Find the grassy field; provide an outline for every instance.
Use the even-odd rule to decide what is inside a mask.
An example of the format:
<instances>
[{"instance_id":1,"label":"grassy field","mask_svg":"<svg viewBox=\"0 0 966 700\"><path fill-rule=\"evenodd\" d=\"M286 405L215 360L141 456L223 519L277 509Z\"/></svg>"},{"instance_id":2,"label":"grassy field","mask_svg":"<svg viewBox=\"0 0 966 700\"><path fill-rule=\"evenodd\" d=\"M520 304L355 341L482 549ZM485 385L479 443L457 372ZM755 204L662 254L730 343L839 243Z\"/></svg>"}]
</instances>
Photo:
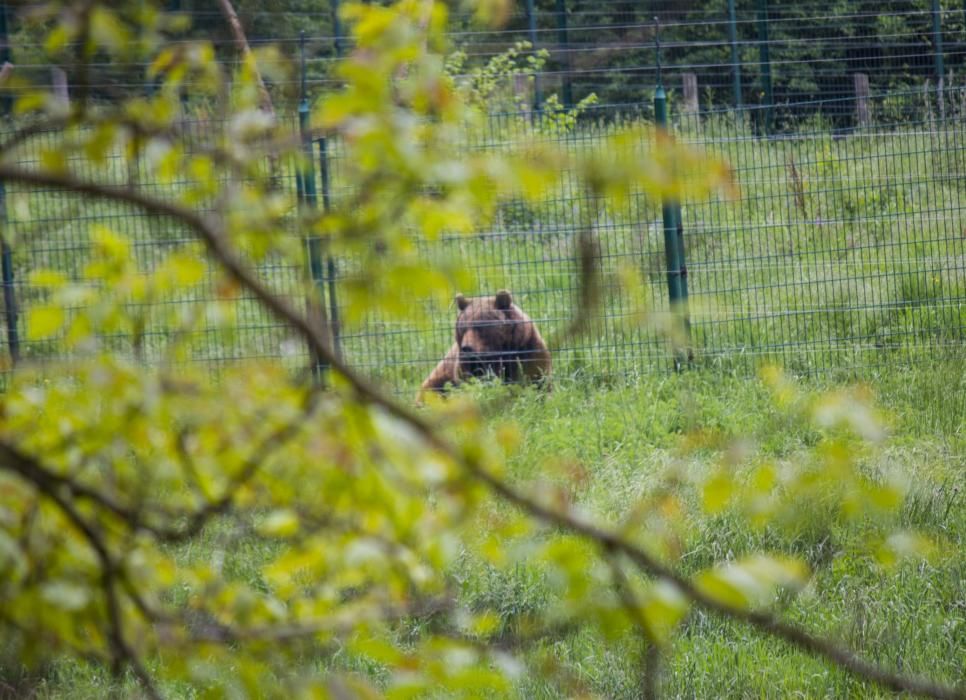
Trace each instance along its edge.
<instances>
[{"instance_id":1,"label":"grassy field","mask_svg":"<svg viewBox=\"0 0 966 700\"><path fill-rule=\"evenodd\" d=\"M586 465L581 484L571 488L577 503L604 520L617 520L630 506L659 488L670 468L680 476L677 492L690 513L681 535L680 565L685 573L756 551L780 552L803 558L813 569L812 581L799 595L780 598L781 614L812 631L848 643L866 657L888 667L957 684L966 683L966 373L961 362L870 372L867 384L886 413L891 434L885 446L861 466L869 475L897 469L907 476L910 488L897 523L923 532L941 543L941 553L928 563L916 561L882 569L868 554L858 555L871 521L821 522L793 536L771 528L756 529L734 514L703 515L692 483L713 469L724 448L683 448L698 430L719 436L721 446L738 439L750 442L759 455L791 462L815 445L816 429L793 423L776 410L763 383L740 375L702 370L678 375L641 375L604 388L595 381L562 379L549 397L527 389L508 402L500 390L483 388L479 393L494 426L512 419L522 427L523 441L511 460L511 478L520 483L561 477L546 466L568 460ZM785 645L709 615L695 611L686 620L666 658L662 678L662 698L886 697L890 695ZM607 699L640 697L641 642L635 635L606 638L585 625L541 641L520 655L526 664L512 695L521 698L567 698L585 690ZM519 564L499 569L467 552L450 574L466 607L498 611L500 629L509 636L533 615L561 610L561 590L541 564ZM261 540L237 540L226 550L223 533L215 526L178 552L183 561L223 557L226 575L262 585L259 567L276 549ZM102 698L109 683L107 672L71 663L57 663L29 682L36 698ZM381 684L387 677L377 663L332 648L318 651L318 670L353 670ZM508 507L497 504L483 511L467 530L485 532L487 520ZM550 681L527 672L552 660L560 665ZM401 627L400 639L417 639L423 620ZM171 697L200 698L200 690L168 686ZM804 389L822 391L840 385L834 380L805 382Z\"/></svg>"}]
</instances>

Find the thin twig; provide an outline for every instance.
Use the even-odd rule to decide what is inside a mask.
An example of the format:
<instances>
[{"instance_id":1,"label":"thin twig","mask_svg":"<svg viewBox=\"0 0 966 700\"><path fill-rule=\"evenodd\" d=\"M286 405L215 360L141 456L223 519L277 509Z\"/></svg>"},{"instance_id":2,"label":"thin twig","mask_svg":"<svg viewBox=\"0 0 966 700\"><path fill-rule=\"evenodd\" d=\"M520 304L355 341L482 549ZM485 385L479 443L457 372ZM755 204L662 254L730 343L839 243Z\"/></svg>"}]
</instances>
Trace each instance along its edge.
<instances>
[{"instance_id":1,"label":"thin twig","mask_svg":"<svg viewBox=\"0 0 966 700\"><path fill-rule=\"evenodd\" d=\"M321 634L336 636L351 634L357 630L361 620L359 614L354 614L344 619L310 624L279 624L262 626L238 627L215 621L208 621L195 627L191 632L190 639L195 642L203 642L226 643L252 641L284 641L311 637ZM439 613L453 611L455 604L452 598L420 599L406 605L388 605L373 608L375 621L400 621L412 618L425 617ZM161 627L172 624L163 621Z\"/></svg>"},{"instance_id":2,"label":"thin twig","mask_svg":"<svg viewBox=\"0 0 966 700\"><path fill-rule=\"evenodd\" d=\"M218 0L219 7L228 25L237 48L239 52L244 58L248 58L252 53L248 40L240 19L230 0ZM255 61L252 59L252 66L261 104L261 109L275 120L276 112L270 95Z\"/></svg>"},{"instance_id":3,"label":"thin twig","mask_svg":"<svg viewBox=\"0 0 966 700\"><path fill-rule=\"evenodd\" d=\"M224 513L231 505L239 489L249 482L272 454L286 445L301 431L314 412L323 393L316 388L308 394L302 411L292 419L270 433L253 449L220 497L210 501L190 516L188 524L181 528L155 531L159 538L168 543L180 542L195 536L207 523L212 517Z\"/></svg>"},{"instance_id":4,"label":"thin twig","mask_svg":"<svg viewBox=\"0 0 966 700\"><path fill-rule=\"evenodd\" d=\"M610 568L614 582L623 605L629 616L633 619L645 641L644 658L641 683L641 693L643 700L657 700L658 694L661 656L658 640L652 635L649 625L642 612L638 601L625 574L616 558L612 552L607 552L606 559Z\"/></svg>"}]
</instances>

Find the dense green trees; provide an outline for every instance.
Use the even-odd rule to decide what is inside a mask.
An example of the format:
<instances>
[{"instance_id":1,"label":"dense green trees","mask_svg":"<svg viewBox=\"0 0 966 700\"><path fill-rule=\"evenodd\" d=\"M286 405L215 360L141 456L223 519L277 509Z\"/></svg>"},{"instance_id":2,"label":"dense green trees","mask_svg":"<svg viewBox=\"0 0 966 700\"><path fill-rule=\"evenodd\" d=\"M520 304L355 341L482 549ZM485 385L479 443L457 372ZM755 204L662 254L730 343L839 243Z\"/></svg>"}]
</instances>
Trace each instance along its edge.
<instances>
[{"instance_id":1,"label":"dense green trees","mask_svg":"<svg viewBox=\"0 0 966 700\"><path fill-rule=\"evenodd\" d=\"M576 100L595 92L603 105L648 102L655 82L654 17L661 21L667 84L679 92L681 70L697 72L704 108L733 107L727 1L626 3L617 1L539 0L535 4L538 46L551 51L543 83L557 93L569 78ZM860 71L869 75L872 92L918 90L927 82L936 85L932 5L930 0L795 2L767 2L767 31L776 104L833 100L830 104L805 106L793 111L799 114L821 111L832 117L851 112L852 75ZM315 90L325 86L335 54L333 10L339 4L330 0L291 0L270 6L245 0L234 3L253 47L270 40L288 56L296 56L300 32L307 34L310 86ZM472 11L461 6L452 13L448 28L455 46L469 54L468 66L478 65L517 42L531 39L525 2L498 4L507 21L498 31L482 31L472 25ZM764 98L760 62L760 0L736 0L736 31L745 105L760 105ZM184 0L168 4L191 18L193 36L212 40L222 60L237 59L237 49L218 4ZM960 4L944 0L940 17L947 85L955 83L963 63L964 11ZM140 80L137 66L114 66L97 66L98 84L136 89ZM37 36L15 27L14 61L36 66L40 57ZM273 86L280 99L294 97L296 83ZM562 45L560 31L560 6L566 7L567 46Z\"/></svg>"}]
</instances>

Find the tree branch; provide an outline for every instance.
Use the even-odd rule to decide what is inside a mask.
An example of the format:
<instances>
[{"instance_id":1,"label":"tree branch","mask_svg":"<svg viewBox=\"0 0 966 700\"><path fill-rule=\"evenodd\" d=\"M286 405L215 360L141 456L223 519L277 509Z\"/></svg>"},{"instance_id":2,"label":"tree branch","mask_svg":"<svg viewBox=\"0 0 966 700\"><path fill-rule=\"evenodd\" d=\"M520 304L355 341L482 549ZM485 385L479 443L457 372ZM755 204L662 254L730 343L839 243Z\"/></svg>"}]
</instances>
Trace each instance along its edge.
<instances>
[{"instance_id":1,"label":"tree branch","mask_svg":"<svg viewBox=\"0 0 966 700\"><path fill-rule=\"evenodd\" d=\"M167 543L176 543L196 535L212 517L223 513L231 504L237 491L254 476L258 469L271 454L283 446L300 431L316 407L321 392L315 387L308 396L302 412L296 417L269 434L254 448L221 496L188 515L188 524L182 527L161 527L145 522L138 511L126 507L99 491L86 486L69 477L57 474L46 467L38 460L25 454L16 447L0 440L0 468L6 468L34 485L45 494L65 490L75 498L90 501L117 517L134 531L145 531ZM178 517L181 513L167 513L168 517Z\"/></svg>"},{"instance_id":2,"label":"tree branch","mask_svg":"<svg viewBox=\"0 0 966 700\"><path fill-rule=\"evenodd\" d=\"M219 6L228 24L238 49L242 56L247 58L252 53L240 20L230 0L218 0ZM257 66L253 63L253 69L258 87L262 110L275 119L276 113L269 93L265 85Z\"/></svg>"},{"instance_id":3,"label":"tree branch","mask_svg":"<svg viewBox=\"0 0 966 700\"><path fill-rule=\"evenodd\" d=\"M272 292L231 248L222 231L214 222L175 203L138 192L80 180L70 175L32 171L9 165L0 165L0 180L60 188L95 197L135 205L155 214L171 217L194 229L210 253L232 277L277 318L299 332L314 351L342 376L359 399L378 407L406 424L430 446L460 465L504 499L536 518L587 538L606 549L622 553L641 571L668 581L696 604L715 613L746 623L759 631L782 640L809 653L826 659L854 674L886 688L947 700L965 700L966 692L924 679L898 674L861 659L852 650L777 619L769 613L732 608L703 593L689 581L619 534L602 528L572 513L548 506L492 474L481 457L452 443L440 435L429 419L387 396L342 361L327 343L325 331L317 327L284 298Z\"/></svg>"},{"instance_id":4,"label":"tree branch","mask_svg":"<svg viewBox=\"0 0 966 700\"><path fill-rule=\"evenodd\" d=\"M134 651L127 643L124 637L119 600L116 587L117 579L117 569L114 561L102 536L80 514L71 502L64 498L56 484L48 481L32 481L38 490L58 507L65 516L79 531L94 551L101 565L102 581L107 607L108 619L108 633L114 662L119 665L126 665L131 668L146 692L152 700L161 700L161 696L154 684L153 680Z\"/></svg>"},{"instance_id":5,"label":"tree branch","mask_svg":"<svg viewBox=\"0 0 966 700\"><path fill-rule=\"evenodd\" d=\"M32 457L28 456L13 445L0 441L0 468L6 468L34 485L43 493L47 493L63 489L69 492L73 498L88 500L129 523L137 523L139 519L133 511L127 509L99 491L87 487L73 479L53 472Z\"/></svg>"}]
</instances>

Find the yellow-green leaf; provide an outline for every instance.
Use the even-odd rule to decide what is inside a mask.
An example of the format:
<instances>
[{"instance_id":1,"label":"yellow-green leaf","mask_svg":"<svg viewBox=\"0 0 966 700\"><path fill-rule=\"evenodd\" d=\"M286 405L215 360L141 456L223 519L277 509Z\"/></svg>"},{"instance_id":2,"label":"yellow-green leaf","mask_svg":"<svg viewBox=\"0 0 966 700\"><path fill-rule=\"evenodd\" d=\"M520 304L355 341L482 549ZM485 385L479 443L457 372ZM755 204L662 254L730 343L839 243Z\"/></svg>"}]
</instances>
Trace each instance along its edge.
<instances>
[{"instance_id":1,"label":"yellow-green leaf","mask_svg":"<svg viewBox=\"0 0 966 700\"><path fill-rule=\"evenodd\" d=\"M116 14L107 7L101 4L95 4L91 11L90 18L90 33L92 38L98 45L103 47L113 54L118 54L130 48L132 43L132 34Z\"/></svg>"},{"instance_id":2,"label":"yellow-green leaf","mask_svg":"<svg viewBox=\"0 0 966 700\"><path fill-rule=\"evenodd\" d=\"M259 525L257 530L265 536L283 538L292 536L298 533L299 525L299 520L297 514L290 510L285 509L282 509L271 512Z\"/></svg>"},{"instance_id":3,"label":"yellow-green leaf","mask_svg":"<svg viewBox=\"0 0 966 700\"><path fill-rule=\"evenodd\" d=\"M67 169L67 153L62 149L46 149L40 153L40 160L42 165L45 170L57 173L64 173Z\"/></svg>"},{"instance_id":4,"label":"yellow-green leaf","mask_svg":"<svg viewBox=\"0 0 966 700\"><path fill-rule=\"evenodd\" d=\"M127 241L119 235L105 226L98 225L93 227L91 237L99 254L112 260L127 261L129 254L129 245Z\"/></svg>"},{"instance_id":5,"label":"yellow-green leaf","mask_svg":"<svg viewBox=\"0 0 966 700\"><path fill-rule=\"evenodd\" d=\"M39 269L31 272L28 279L30 285L37 287L49 289L55 289L66 285L68 281L66 275L60 271L48 269Z\"/></svg>"},{"instance_id":6,"label":"yellow-green leaf","mask_svg":"<svg viewBox=\"0 0 966 700\"><path fill-rule=\"evenodd\" d=\"M711 513L717 513L724 509L730 501L734 492L734 481L732 475L728 472L724 470L720 470L705 482L702 492L702 503L706 512Z\"/></svg>"},{"instance_id":7,"label":"yellow-green leaf","mask_svg":"<svg viewBox=\"0 0 966 700\"><path fill-rule=\"evenodd\" d=\"M706 595L729 607L744 609L765 604L771 601L777 588L781 586L796 587L803 585L808 573L807 567L800 560L759 555L743 560L729 563L701 573L696 580L697 587Z\"/></svg>"},{"instance_id":8,"label":"yellow-green leaf","mask_svg":"<svg viewBox=\"0 0 966 700\"><path fill-rule=\"evenodd\" d=\"M44 43L44 47L47 53L54 56L64 49L73 36L73 30L63 23L60 23L47 33Z\"/></svg>"},{"instance_id":9,"label":"yellow-green leaf","mask_svg":"<svg viewBox=\"0 0 966 700\"><path fill-rule=\"evenodd\" d=\"M46 107L48 101L48 97L46 93L38 91L30 91L17 98L13 106L14 114L21 115L40 110Z\"/></svg>"},{"instance_id":10,"label":"yellow-green leaf","mask_svg":"<svg viewBox=\"0 0 966 700\"><path fill-rule=\"evenodd\" d=\"M77 584L64 581L53 581L43 585L41 589L41 595L44 601L59 609L70 611L76 611L86 606L90 599L90 592L86 589Z\"/></svg>"},{"instance_id":11,"label":"yellow-green leaf","mask_svg":"<svg viewBox=\"0 0 966 700\"><path fill-rule=\"evenodd\" d=\"M905 530L892 533L877 550L876 557L880 564L891 567L904 559L928 559L936 553L937 547L933 541L921 533Z\"/></svg>"},{"instance_id":12,"label":"yellow-green leaf","mask_svg":"<svg viewBox=\"0 0 966 700\"><path fill-rule=\"evenodd\" d=\"M178 55L173 48L167 48L158 53L147 69L147 77L151 79L155 78L162 72L166 70L174 64L177 59Z\"/></svg>"},{"instance_id":13,"label":"yellow-green leaf","mask_svg":"<svg viewBox=\"0 0 966 700\"><path fill-rule=\"evenodd\" d=\"M668 582L661 580L652 585L643 596L641 611L647 624L649 637L663 644L668 641L675 628L686 614L689 608L689 601L678 589Z\"/></svg>"},{"instance_id":14,"label":"yellow-green leaf","mask_svg":"<svg viewBox=\"0 0 966 700\"><path fill-rule=\"evenodd\" d=\"M33 341L42 340L53 336L59 332L65 323L65 313L61 307L52 305L43 305L31 308L28 312L27 319L27 330L26 335L28 340Z\"/></svg>"}]
</instances>

